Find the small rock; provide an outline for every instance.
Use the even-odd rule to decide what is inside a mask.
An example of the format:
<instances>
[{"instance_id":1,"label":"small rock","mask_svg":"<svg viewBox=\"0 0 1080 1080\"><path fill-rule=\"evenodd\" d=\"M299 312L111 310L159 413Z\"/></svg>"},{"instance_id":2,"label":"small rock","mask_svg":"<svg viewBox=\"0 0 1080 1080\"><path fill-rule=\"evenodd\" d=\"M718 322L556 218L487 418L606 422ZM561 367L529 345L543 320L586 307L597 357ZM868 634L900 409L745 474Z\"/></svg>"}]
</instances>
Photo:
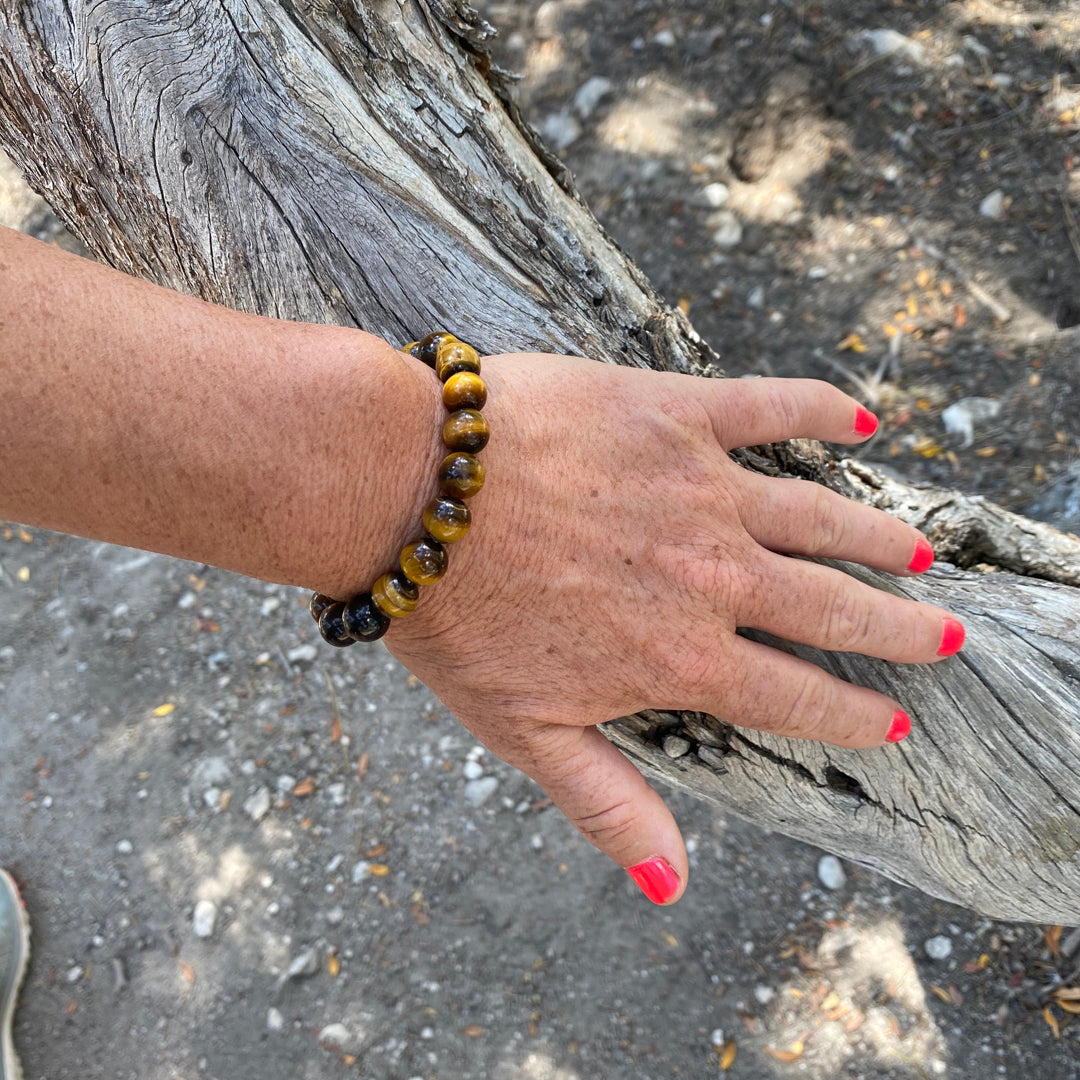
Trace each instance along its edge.
<instances>
[{"instance_id":1,"label":"small rock","mask_svg":"<svg viewBox=\"0 0 1080 1080\"><path fill-rule=\"evenodd\" d=\"M711 224L713 225L712 241L715 246L725 249L735 248L743 240L743 226L738 217L731 210L722 210L712 216Z\"/></svg>"},{"instance_id":2,"label":"small rock","mask_svg":"<svg viewBox=\"0 0 1080 1080\"><path fill-rule=\"evenodd\" d=\"M723 1029L718 1028L713 1030L710 1036L710 1043L715 1047L722 1047L725 1042L724 1033Z\"/></svg>"},{"instance_id":3,"label":"small rock","mask_svg":"<svg viewBox=\"0 0 1080 1080\"><path fill-rule=\"evenodd\" d=\"M483 776L484 771L483 766L476 761L470 760L465 762L463 770L464 775L467 780L476 780Z\"/></svg>"},{"instance_id":4,"label":"small rock","mask_svg":"<svg viewBox=\"0 0 1080 1080\"><path fill-rule=\"evenodd\" d=\"M761 309L765 303L765 288L761 285L756 285L748 295L746 302L748 307L755 309Z\"/></svg>"},{"instance_id":5,"label":"small rock","mask_svg":"<svg viewBox=\"0 0 1080 1080\"><path fill-rule=\"evenodd\" d=\"M695 205L706 207L717 210L728 202L730 195L729 187L721 182L714 182L701 189L693 199Z\"/></svg>"},{"instance_id":6,"label":"small rock","mask_svg":"<svg viewBox=\"0 0 1080 1080\"><path fill-rule=\"evenodd\" d=\"M828 270L826 267L818 265L810 268L807 272L807 278L810 280L820 280L826 278L828 275Z\"/></svg>"},{"instance_id":7,"label":"small rock","mask_svg":"<svg viewBox=\"0 0 1080 1080\"><path fill-rule=\"evenodd\" d=\"M361 860L356 863L352 869L351 878L353 884L360 884L369 876L370 864L367 860Z\"/></svg>"},{"instance_id":8,"label":"small rock","mask_svg":"<svg viewBox=\"0 0 1080 1080\"><path fill-rule=\"evenodd\" d=\"M653 42L657 45L664 48L672 48L676 43L676 38L674 32L669 28L664 28L656 33L653 37Z\"/></svg>"},{"instance_id":9,"label":"small rock","mask_svg":"<svg viewBox=\"0 0 1080 1080\"><path fill-rule=\"evenodd\" d=\"M317 948L311 947L300 953L293 959L283 977L284 980L306 978L314 975L320 970L320 956Z\"/></svg>"},{"instance_id":10,"label":"small rock","mask_svg":"<svg viewBox=\"0 0 1080 1080\"><path fill-rule=\"evenodd\" d=\"M757 985L754 990L754 996L758 1003L765 1005L769 1004L775 996L775 990L768 986L764 985Z\"/></svg>"},{"instance_id":11,"label":"small rock","mask_svg":"<svg viewBox=\"0 0 1080 1080\"><path fill-rule=\"evenodd\" d=\"M582 135L582 128L577 119L566 110L562 110L558 113L551 114L540 123L540 131L545 141L557 151L565 150Z\"/></svg>"},{"instance_id":12,"label":"small rock","mask_svg":"<svg viewBox=\"0 0 1080 1080\"><path fill-rule=\"evenodd\" d=\"M962 436L964 448L970 446L974 438L974 424L994 418L1000 413L1001 404L999 400L981 397L967 397L958 401L943 411L941 418L947 433Z\"/></svg>"},{"instance_id":13,"label":"small rock","mask_svg":"<svg viewBox=\"0 0 1080 1080\"><path fill-rule=\"evenodd\" d=\"M133 845L131 841L126 839L121 839L115 846L116 853L124 856L133 854Z\"/></svg>"},{"instance_id":14,"label":"small rock","mask_svg":"<svg viewBox=\"0 0 1080 1080\"><path fill-rule=\"evenodd\" d=\"M720 748L702 745L697 748L697 756L703 763L708 765L719 772L727 772L727 768L725 760L725 754Z\"/></svg>"},{"instance_id":15,"label":"small rock","mask_svg":"<svg viewBox=\"0 0 1080 1080\"><path fill-rule=\"evenodd\" d=\"M203 801L207 808L217 811L221 809L221 804L222 792L220 788L212 787L203 792Z\"/></svg>"},{"instance_id":16,"label":"small rock","mask_svg":"<svg viewBox=\"0 0 1080 1080\"><path fill-rule=\"evenodd\" d=\"M339 926L344 920L344 911L342 907L337 906L326 911L324 917L328 925L333 926Z\"/></svg>"},{"instance_id":17,"label":"small rock","mask_svg":"<svg viewBox=\"0 0 1080 1080\"><path fill-rule=\"evenodd\" d=\"M818 860L817 873L820 881L826 888L835 891L843 888L846 883L846 875L839 859L833 855L824 855Z\"/></svg>"},{"instance_id":18,"label":"small rock","mask_svg":"<svg viewBox=\"0 0 1080 1080\"><path fill-rule=\"evenodd\" d=\"M314 662L318 655L318 649L314 644L306 643L295 647L287 652L287 660L291 663L299 663L304 662L309 663Z\"/></svg>"},{"instance_id":19,"label":"small rock","mask_svg":"<svg viewBox=\"0 0 1080 1080\"><path fill-rule=\"evenodd\" d=\"M196 936L203 939L208 938L213 934L217 916L217 909L215 904L208 900L201 900L195 906L193 917L193 930Z\"/></svg>"},{"instance_id":20,"label":"small rock","mask_svg":"<svg viewBox=\"0 0 1080 1080\"><path fill-rule=\"evenodd\" d=\"M531 837L530 844L531 848L536 851L542 850L543 846L543 837L539 834L535 834Z\"/></svg>"},{"instance_id":21,"label":"small rock","mask_svg":"<svg viewBox=\"0 0 1080 1080\"><path fill-rule=\"evenodd\" d=\"M352 1035L346 1026L340 1023L335 1023L323 1027L319 1035L320 1044L333 1046L344 1052L348 1052L352 1047Z\"/></svg>"},{"instance_id":22,"label":"small rock","mask_svg":"<svg viewBox=\"0 0 1080 1080\"><path fill-rule=\"evenodd\" d=\"M1003 192L999 188L982 199L979 205L979 211L981 215L988 218L997 219L1001 218L1003 214L1005 197Z\"/></svg>"},{"instance_id":23,"label":"small rock","mask_svg":"<svg viewBox=\"0 0 1080 1080\"><path fill-rule=\"evenodd\" d=\"M579 89L573 98L573 106L575 110L582 119L588 119L599 105L601 101L613 91L613 84L609 78L597 75L588 79Z\"/></svg>"},{"instance_id":24,"label":"small rock","mask_svg":"<svg viewBox=\"0 0 1080 1080\"><path fill-rule=\"evenodd\" d=\"M232 778L231 766L226 758L219 756L214 756L203 759L196 764L191 773L190 786L196 790L204 790L210 787L217 787L227 784Z\"/></svg>"},{"instance_id":25,"label":"small rock","mask_svg":"<svg viewBox=\"0 0 1080 1080\"><path fill-rule=\"evenodd\" d=\"M288 774L281 774L276 781L276 788L282 794L290 794L296 786L297 782L295 777Z\"/></svg>"},{"instance_id":26,"label":"small rock","mask_svg":"<svg viewBox=\"0 0 1080 1080\"><path fill-rule=\"evenodd\" d=\"M669 758L676 759L684 756L689 752L691 745L690 740L678 735L670 734L665 736L662 743L662 747L665 753Z\"/></svg>"},{"instance_id":27,"label":"small rock","mask_svg":"<svg viewBox=\"0 0 1080 1080\"><path fill-rule=\"evenodd\" d=\"M949 937L942 935L938 935L927 940L924 946L927 956L933 960L945 960L950 956L953 948L953 943Z\"/></svg>"},{"instance_id":28,"label":"small rock","mask_svg":"<svg viewBox=\"0 0 1080 1080\"><path fill-rule=\"evenodd\" d=\"M243 809L254 822L258 823L266 816L271 807L271 791L265 786L260 786L243 804Z\"/></svg>"},{"instance_id":29,"label":"small rock","mask_svg":"<svg viewBox=\"0 0 1080 1080\"><path fill-rule=\"evenodd\" d=\"M73 983L79 981L83 975L83 968L80 966L74 966L68 970L66 978L68 983Z\"/></svg>"},{"instance_id":30,"label":"small rock","mask_svg":"<svg viewBox=\"0 0 1080 1080\"><path fill-rule=\"evenodd\" d=\"M280 598L275 596L269 596L261 603L260 613L263 617L267 617L277 610L281 604Z\"/></svg>"},{"instance_id":31,"label":"small rock","mask_svg":"<svg viewBox=\"0 0 1080 1080\"><path fill-rule=\"evenodd\" d=\"M344 856L339 853L333 857L327 865L325 872L328 874L332 874L336 872L344 860Z\"/></svg>"},{"instance_id":32,"label":"small rock","mask_svg":"<svg viewBox=\"0 0 1080 1080\"><path fill-rule=\"evenodd\" d=\"M991 81L997 89L1005 91L1011 88L1015 81L1012 75L1005 73L996 73L991 76Z\"/></svg>"},{"instance_id":33,"label":"small rock","mask_svg":"<svg viewBox=\"0 0 1080 1080\"><path fill-rule=\"evenodd\" d=\"M978 39L971 35L964 35L961 40L963 47L981 59L991 57L991 49L982 44Z\"/></svg>"},{"instance_id":34,"label":"small rock","mask_svg":"<svg viewBox=\"0 0 1080 1080\"><path fill-rule=\"evenodd\" d=\"M875 30L868 30L856 35L854 39L857 44L868 45L875 55L895 55L921 66L926 62L926 50L920 43L891 28L880 28Z\"/></svg>"},{"instance_id":35,"label":"small rock","mask_svg":"<svg viewBox=\"0 0 1080 1080\"><path fill-rule=\"evenodd\" d=\"M465 785L464 790L465 801L475 808L482 806L496 791L499 783L497 778L491 776L468 781Z\"/></svg>"},{"instance_id":36,"label":"small rock","mask_svg":"<svg viewBox=\"0 0 1080 1080\"><path fill-rule=\"evenodd\" d=\"M276 1032L282 1030L284 1026L284 1018L281 1012L275 1007L271 1007L267 1013L267 1026L268 1030Z\"/></svg>"},{"instance_id":37,"label":"small rock","mask_svg":"<svg viewBox=\"0 0 1080 1080\"><path fill-rule=\"evenodd\" d=\"M327 786L326 793L334 805L339 807L345 805L346 801L346 785L342 782L337 782Z\"/></svg>"}]
</instances>

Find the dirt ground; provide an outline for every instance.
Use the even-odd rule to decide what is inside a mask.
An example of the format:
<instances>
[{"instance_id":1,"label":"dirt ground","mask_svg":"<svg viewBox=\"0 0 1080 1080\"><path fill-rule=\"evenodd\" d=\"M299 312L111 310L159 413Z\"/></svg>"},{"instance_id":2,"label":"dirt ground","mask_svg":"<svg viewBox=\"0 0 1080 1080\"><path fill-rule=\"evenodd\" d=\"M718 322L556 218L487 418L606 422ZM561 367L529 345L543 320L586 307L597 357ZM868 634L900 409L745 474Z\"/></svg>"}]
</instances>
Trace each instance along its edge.
<instances>
[{"instance_id":1,"label":"dirt ground","mask_svg":"<svg viewBox=\"0 0 1080 1080\"><path fill-rule=\"evenodd\" d=\"M821 852L742 823L678 794L670 797L691 849L692 886L676 908L657 910L570 829L531 782L483 753L426 690L378 648L330 654L317 648L298 593L203 567L11 526L0 534L0 860L22 880L34 922L34 958L15 1032L29 1080L97 1077L169 1080L363 1076L388 1080L632 1080L709 1076L886 1080L1080 1077L1080 1026L1060 988L1080 985L1080 932L996 923L894 884L861 866L821 867ZM728 371L828 377L858 392L884 419L865 456L904 476L974 491L1080 530L1080 413L1073 394L1080 377L1080 3L818 3L534 0L481 5L501 33L496 56L523 77L515 90L529 118L560 151L604 225L722 354ZM72 241L0 164L0 220L58 243ZM946 431L943 413L959 403L960 429Z\"/></svg>"}]
</instances>

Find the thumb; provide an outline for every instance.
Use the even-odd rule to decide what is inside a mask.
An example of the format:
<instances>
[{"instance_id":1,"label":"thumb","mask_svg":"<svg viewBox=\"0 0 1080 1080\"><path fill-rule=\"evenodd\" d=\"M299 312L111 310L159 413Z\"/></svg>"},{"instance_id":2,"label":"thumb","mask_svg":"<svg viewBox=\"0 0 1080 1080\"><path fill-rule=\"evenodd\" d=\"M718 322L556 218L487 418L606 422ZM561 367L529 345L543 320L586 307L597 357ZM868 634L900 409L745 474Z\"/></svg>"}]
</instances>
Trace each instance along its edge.
<instances>
[{"instance_id":1,"label":"thumb","mask_svg":"<svg viewBox=\"0 0 1080 1080\"><path fill-rule=\"evenodd\" d=\"M527 766L530 774L583 836L627 871L649 899L658 904L671 904L685 891L688 873L687 855L679 828L666 804L628 759L594 727L566 727L549 725L544 734L542 755L534 747Z\"/></svg>"}]
</instances>

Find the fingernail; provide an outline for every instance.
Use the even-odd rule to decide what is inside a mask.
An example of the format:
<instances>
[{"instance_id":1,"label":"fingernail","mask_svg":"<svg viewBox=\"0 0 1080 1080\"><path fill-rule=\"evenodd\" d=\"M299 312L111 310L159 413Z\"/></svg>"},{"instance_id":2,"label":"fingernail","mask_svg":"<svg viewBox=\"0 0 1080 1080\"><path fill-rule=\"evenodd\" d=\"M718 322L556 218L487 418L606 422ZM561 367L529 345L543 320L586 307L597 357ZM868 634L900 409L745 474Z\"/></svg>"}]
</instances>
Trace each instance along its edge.
<instances>
[{"instance_id":1,"label":"fingernail","mask_svg":"<svg viewBox=\"0 0 1080 1080\"><path fill-rule=\"evenodd\" d=\"M655 857L627 869L627 872L649 900L658 905L666 904L679 891L680 879L669 863L663 857Z\"/></svg>"},{"instance_id":2,"label":"fingernail","mask_svg":"<svg viewBox=\"0 0 1080 1080\"><path fill-rule=\"evenodd\" d=\"M930 544L921 538L916 541L914 556L908 566L909 571L915 573L923 573L934 563L934 553Z\"/></svg>"},{"instance_id":3,"label":"fingernail","mask_svg":"<svg viewBox=\"0 0 1080 1080\"><path fill-rule=\"evenodd\" d=\"M938 651L938 656L950 656L958 652L964 643L966 634L964 626L957 620L953 618L944 618L943 623L943 630L941 642Z\"/></svg>"},{"instance_id":4,"label":"fingernail","mask_svg":"<svg viewBox=\"0 0 1080 1080\"><path fill-rule=\"evenodd\" d=\"M876 416L868 410L861 406L857 406L856 411L856 417L854 427L854 432L859 435L871 435L877 430L879 422Z\"/></svg>"},{"instance_id":5,"label":"fingernail","mask_svg":"<svg viewBox=\"0 0 1080 1080\"><path fill-rule=\"evenodd\" d=\"M909 736L911 729L911 721L909 715L902 710L897 709L894 713L892 721L887 737L887 741L892 742L898 742Z\"/></svg>"}]
</instances>

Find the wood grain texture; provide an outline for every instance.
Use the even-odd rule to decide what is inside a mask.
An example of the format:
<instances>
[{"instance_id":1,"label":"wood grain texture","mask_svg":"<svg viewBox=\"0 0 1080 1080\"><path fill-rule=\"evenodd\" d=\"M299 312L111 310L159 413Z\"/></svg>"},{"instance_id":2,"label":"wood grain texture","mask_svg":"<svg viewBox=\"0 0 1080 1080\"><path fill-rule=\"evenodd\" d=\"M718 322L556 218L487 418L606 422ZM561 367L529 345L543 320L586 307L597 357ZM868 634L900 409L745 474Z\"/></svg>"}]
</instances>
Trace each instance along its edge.
<instances>
[{"instance_id":1,"label":"wood grain texture","mask_svg":"<svg viewBox=\"0 0 1080 1080\"><path fill-rule=\"evenodd\" d=\"M678 311L668 309L580 203L571 180L501 95L501 77L482 50L491 32L461 0L45 0L0 5L0 142L89 249L121 269L232 307L288 318L356 325L398 342L446 324L487 351L551 350L702 375L719 375L715 355ZM898 667L860 657L811 655L830 670L897 696L916 724L907 744L862 754L743 731L695 714L646 713L608 726L608 735L648 769L751 820L823 846L933 893L996 917L1080 923L1080 542L972 498L903 485L855 462L840 462L814 443L741 454L743 463L766 472L805 476L892 511L927 530L940 553L954 561L913 582L847 569L875 585L950 608L966 621L970 642L959 658L935 667ZM676 761L663 754L659 740L674 729L687 733L695 749Z\"/></svg>"}]
</instances>

